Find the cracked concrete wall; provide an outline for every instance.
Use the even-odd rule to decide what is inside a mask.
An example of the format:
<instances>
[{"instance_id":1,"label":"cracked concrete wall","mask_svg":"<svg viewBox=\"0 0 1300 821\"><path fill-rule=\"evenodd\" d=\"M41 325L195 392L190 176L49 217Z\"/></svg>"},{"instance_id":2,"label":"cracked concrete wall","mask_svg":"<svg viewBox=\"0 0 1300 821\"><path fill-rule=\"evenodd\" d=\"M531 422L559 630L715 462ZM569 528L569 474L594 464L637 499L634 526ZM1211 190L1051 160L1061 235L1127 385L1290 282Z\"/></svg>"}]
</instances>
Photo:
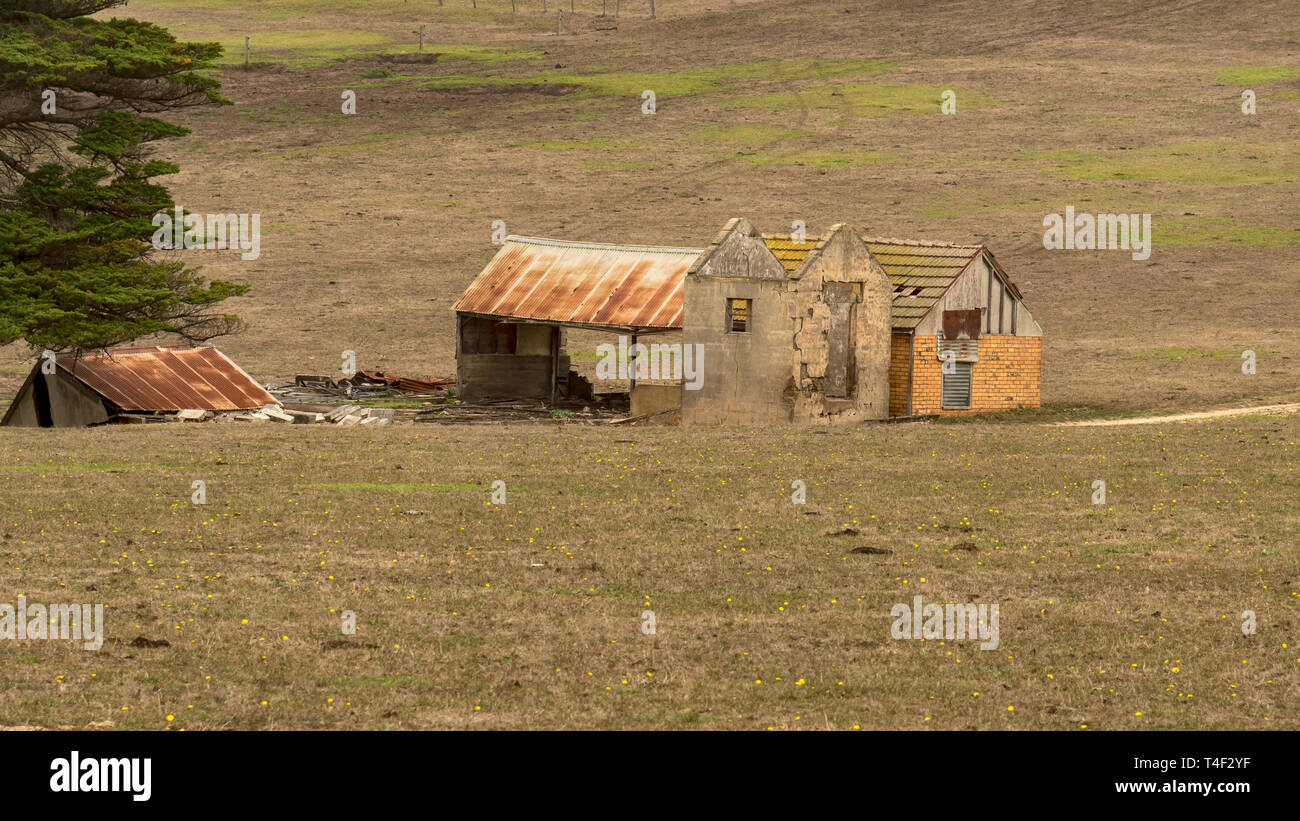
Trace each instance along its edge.
<instances>
[{"instance_id":1,"label":"cracked concrete wall","mask_svg":"<svg viewBox=\"0 0 1300 821\"><path fill-rule=\"evenodd\" d=\"M888 417L889 388L888 373L891 348L891 288L888 277L855 231L847 225L835 225L798 269L792 282L792 307L802 322L801 333L796 337L793 364L796 376L792 420L806 422L850 423Z\"/></svg>"},{"instance_id":2,"label":"cracked concrete wall","mask_svg":"<svg viewBox=\"0 0 1300 821\"><path fill-rule=\"evenodd\" d=\"M884 418L888 416L890 337L890 288L887 277L858 235L848 226L836 225L817 245L795 272L787 272L751 225L743 219L730 221L686 278L683 342L703 346L705 374L701 390L683 392L683 424L736 424L771 423L834 424ZM727 299L752 299L749 332L736 334L727 329Z\"/></svg>"},{"instance_id":3,"label":"cracked concrete wall","mask_svg":"<svg viewBox=\"0 0 1300 821\"><path fill-rule=\"evenodd\" d=\"M732 220L702 258L703 262L687 275L684 291L683 344L700 344L704 371L700 389L682 391L682 420L684 424L713 425L787 422L789 416L781 397L789 379L790 325L786 303L787 273L746 220ZM742 333L727 332L727 303L729 299L751 299L749 331Z\"/></svg>"}]
</instances>

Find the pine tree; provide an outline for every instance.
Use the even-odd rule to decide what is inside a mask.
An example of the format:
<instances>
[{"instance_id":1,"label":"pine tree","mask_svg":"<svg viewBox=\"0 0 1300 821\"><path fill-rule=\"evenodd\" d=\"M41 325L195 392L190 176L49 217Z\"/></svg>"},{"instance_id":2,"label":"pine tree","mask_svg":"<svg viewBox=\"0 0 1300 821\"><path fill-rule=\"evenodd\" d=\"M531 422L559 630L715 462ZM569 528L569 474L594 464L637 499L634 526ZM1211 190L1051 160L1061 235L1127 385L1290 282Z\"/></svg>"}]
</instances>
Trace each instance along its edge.
<instances>
[{"instance_id":1,"label":"pine tree","mask_svg":"<svg viewBox=\"0 0 1300 821\"><path fill-rule=\"evenodd\" d=\"M151 243L156 212L171 212L174 203L167 189L152 179L178 171L177 165L148 158L150 143L187 134L188 130L152 115L191 106L229 103L217 93L218 82L205 73L222 53L218 44L180 43L162 27L134 20L89 18L90 14L120 5L123 0L0 0L0 345L23 339L34 348L82 351L114 346L160 332L195 343L238 330L240 320L216 309L224 299L246 293L247 285L203 279L198 268L160 257Z\"/></svg>"}]
</instances>

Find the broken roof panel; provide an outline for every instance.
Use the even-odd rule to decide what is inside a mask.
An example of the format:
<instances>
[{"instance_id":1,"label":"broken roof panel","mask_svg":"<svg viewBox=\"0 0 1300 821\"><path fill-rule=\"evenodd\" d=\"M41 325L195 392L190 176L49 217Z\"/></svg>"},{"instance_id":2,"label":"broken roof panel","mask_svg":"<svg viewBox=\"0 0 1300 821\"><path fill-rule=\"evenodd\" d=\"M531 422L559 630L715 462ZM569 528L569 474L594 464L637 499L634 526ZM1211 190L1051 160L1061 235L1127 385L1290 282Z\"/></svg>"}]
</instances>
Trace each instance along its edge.
<instances>
[{"instance_id":1,"label":"broken roof panel","mask_svg":"<svg viewBox=\"0 0 1300 821\"><path fill-rule=\"evenodd\" d=\"M221 411L254 409L278 402L230 359L214 348L147 347L115 349L74 359L73 354L61 354L56 359L57 365L123 411L157 412L190 409Z\"/></svg>"},{"instance_id":2,"label":"broken roof panel","mask_svg":"<svg viewBox=\"0 0 1300 821\"><path fill-rule=\"evenodd\" d=\"M893 287L892 326L898 329L913 329L939 300L953 282L983 250L982 245L963 245L895 239L863 238L870 250L887 274Z\"/></svg>"},{"instance_id":3,"label":"broken roof panel","mask_svg":"<svg viewBox=\"0 0 1300 821\"><path fill-rule=\"evenodd\" d=\"M627 329L680 329L682 324L684 275L703 250L697 249L594 244L511 236L452 308L459 312L579 326L591 326Z\"/></svg>"},{"instance_id":4,"label":"broken roof panel","mask_svg":"<svg viewBox=\"0 0 1300 821\"><path fill-rule=\"evenodd\" d=\"M903 329L913 329L984 246L964 245L895 239L864 238L871 252L888 276L893 287L892 327ZM819 239L815 237L798 242L788 235L764 235L764 242L788 272L794 272L818 243Z\"/></svg>"}]
</instances>

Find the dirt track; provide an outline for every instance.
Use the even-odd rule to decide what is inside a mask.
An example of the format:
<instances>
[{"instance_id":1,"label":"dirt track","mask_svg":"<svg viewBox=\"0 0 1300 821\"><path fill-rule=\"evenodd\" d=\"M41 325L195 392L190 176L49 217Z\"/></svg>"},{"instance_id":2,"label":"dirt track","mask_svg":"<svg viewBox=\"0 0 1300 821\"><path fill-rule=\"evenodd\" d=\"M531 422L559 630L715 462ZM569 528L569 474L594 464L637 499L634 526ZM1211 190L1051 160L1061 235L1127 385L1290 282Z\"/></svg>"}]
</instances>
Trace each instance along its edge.
<instances>
[{"instance_id":1,"label":"dirt track","mask_svg":"<svg viewBox=\"0 0 1300 821\"><path fill-rule=\"evenodd\" d=\"M1092 420L1057 423L1053 426L1067 427L1112 426L1154 424L1169 422L1199 421L1205 419L1260 414L1292 413L1300 411L1300 403L1290 403L1225 409L1160 416L1150 416L1124 419L1102 420Z\"/></svg>"}]
</instances>

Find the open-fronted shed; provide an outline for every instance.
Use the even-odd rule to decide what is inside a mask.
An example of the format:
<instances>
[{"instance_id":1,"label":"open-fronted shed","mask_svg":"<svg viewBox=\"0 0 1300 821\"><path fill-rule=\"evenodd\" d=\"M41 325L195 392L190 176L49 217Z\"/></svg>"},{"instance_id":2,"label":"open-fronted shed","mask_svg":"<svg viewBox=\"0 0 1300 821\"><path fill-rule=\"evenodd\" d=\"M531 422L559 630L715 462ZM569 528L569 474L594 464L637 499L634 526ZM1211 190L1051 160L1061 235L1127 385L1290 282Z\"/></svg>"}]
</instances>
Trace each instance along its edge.
<instances>
[{"instance_id":1,"label":"open-fronted shed","mask_svg":"<svg viewBox=\"0 0 1300 821\"><path fill-rule=\"evenodd\" d=\"M471 401L505 398L555 399L557 384L569 375L564 328L583 328L637 336L681 329L685 273L700 253L699 249L571 242L512 235L452 307L457 313L457 381L459 397Z\"/></svg>"}]
</instances>

